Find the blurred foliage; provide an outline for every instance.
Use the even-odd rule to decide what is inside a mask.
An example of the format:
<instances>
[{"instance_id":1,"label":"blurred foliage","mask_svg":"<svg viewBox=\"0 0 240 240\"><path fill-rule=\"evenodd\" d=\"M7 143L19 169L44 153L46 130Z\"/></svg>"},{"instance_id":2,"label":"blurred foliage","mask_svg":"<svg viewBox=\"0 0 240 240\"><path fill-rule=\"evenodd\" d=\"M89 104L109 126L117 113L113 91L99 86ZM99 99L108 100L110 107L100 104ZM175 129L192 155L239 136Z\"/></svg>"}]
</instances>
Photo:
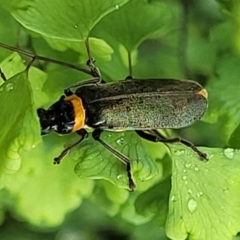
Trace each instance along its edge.
<instances>
[{"instance_id":1,"label":"blurred foliage","mask_svg":"<svg viewBox=\"0 0 240 240\"><path fill-rule=\"evenodd\" d=\"M202 120L189 127L177 131L167 130L163 133L169 136L179 135L195 143L204 152L208 154L209 162L200 161L197 155L191 150L179 144L153 144L139 138L134 132L114 133L104 132L103 139L132 160L132 173L138 189L133 193L127 192L128 182L124 165L110 154L90 137L79 146L73 149L59 166L54 166L51 160L62 152L63 147L75 141L78 136L72 135L61 137L55 134L41 138L36 109L40 107L48 107L63 94L63 90L72 84L90 78L86 74L72 69L42 61L35 61L29 70L25 70L31 58L17 54L3 48L0 49L1 69L8 80L0 86L1 122L0 152L1 188L0 193L1 239L50 239L63 240L120 239L124 240L161 239L229 240L240 238L236 235L240 230L240 126L240 106L239 102L240 82L240 33L239 0L204 0L200 1L180 0L83 0L59 1L35 0L0 0L0 42L20 48L36 54L85 67L87 56L84 42L88 37L92 53L105 81L115 81L124 79L130 74L128 56L131 56L133 77L142 78L172 78L196 80L206 88L209 94L209 108Z\"/></svg>"}]
</instances>

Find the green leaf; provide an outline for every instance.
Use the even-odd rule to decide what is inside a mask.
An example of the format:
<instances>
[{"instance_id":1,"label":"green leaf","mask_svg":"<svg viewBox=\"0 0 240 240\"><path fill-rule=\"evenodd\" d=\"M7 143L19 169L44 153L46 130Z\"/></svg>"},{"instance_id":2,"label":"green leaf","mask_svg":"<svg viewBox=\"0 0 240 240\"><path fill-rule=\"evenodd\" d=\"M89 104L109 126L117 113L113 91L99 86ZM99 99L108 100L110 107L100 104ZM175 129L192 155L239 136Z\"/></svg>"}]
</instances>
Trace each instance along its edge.
<instances>
[{"instance_id":1,"label":"green leaf","mask_svg":"<svg viewBox=\"0 0 240 240\"><path fill-rule=\"evenodd\" d=\"M201 37L193 35L188 38L190 48L187 49L187 59L191 59L188 64L188 68L196 70L201 73L207 73L211 71L212 65L214 65L216 61L217 56L216 55L216 43L212 43L202 37Z\"/></svg>"},{"instance_id":2,"label":"green leaf","mask_svg":"<svg viewBox=\"0 0 240 240\"><path fill-rule=\"evenodd\" d=\"M136 199L139 196L136 194L131 194L126 202L122 205L120 213L121 213L122 218L131 223L137 225L141 225L145 223L150 221L149 217L138 213L136 210L134 203L135 203Z\"/></svg>"},{"instance_id":3,"label":"green leaf","mask_svg":"<svg viewBox=\"0 0 240 240\"><path fill-rule=\"evenodd\" d=\"M93 202L100 208L104 208L104 209L109 215L113 216L119 213L122 205L125 203L123 202L128 202L128 198L131 193L125 189L118 188L114 185L111 183L107 181L99 180L100 181L95 181L95 187L93 193L90 198L92 202Z\"/></svg>"},{"instance_id":4,"label":"green leaf","mask_svg":"<svg viewBox=\"0 0 240 240\"><path fill-rule=\"evenodd\" d=\"M119 187L128 189L128 180L127 176L126 167L122 162L115 157L107 150L97 142L89 137L80 144L78 148L74 148L70 153L70 157L76 162L78 162L75 168L77 175L82 178L102 179L106 179L115 184ZM134 177L135 181L140 180L142 181L150 179L158 173L158 169L155 163L149 154L141 139L133 132L118 133L104 132L101 136L101 138L115 149L122 153L129 158L131 162L132 172L132 176Z\"/></svg>"},{"instance_id":5,"label":"green leaf","mask_svg":"<svg viewBox=\"0 0 240 240\"><path fill-rule=\"evenodd\" d=\"M166 221L168 210L168 202L171 186L171 180L169 175L168 177L163 180L147 190L147 191L138 196L135 203L136 211L140 214L151 219L152 218L156 217L160 226L164 226Z\"/></svg>"},{"instance_id":6,"label":"green leaf","mask_svg":"<svg viewBox=\"0 0 240 240\"><path fill-rule=\"evenodd\" d=\"M45 38L45 39L49 44L51 47L59 51L66 51L67 49L71 49L81 54L80 55L79 63L84 64L86 64L86 59L88 59L88 55L86 50L86 46L84 41L80 42L70 42L63 40L49 38ZM96 59L102 61L110 61L113 53L114 52L112 48L105 41L101 39L95 38L90 37L88 40L90 48L91 54L92 55L94 55L94 59Z\"/></svg>"},{"instance_id":7,"label":"green leaf","mask_svg":"<svg viewBox=\"0 0 240 240\"><path fill-rule=\"evenodd\" d=\"M17 4L13 3L11 12L14 17L26 28L47 37L73 41L77 41L86 40L91 30L99 20L110 12L118 9L121 5L125 4L127 0L100 0L73 0L69 1L61 0L57 1L39 0L32 1L24 0L19 0Z\"/></svg>"},{"instance_id":8,"label":"green leaf","mask_svg":"<svg viewBox=\"0 0 240 240\"><path fill-rule=\"evenodd\" d=\"M221 130L222 137L227 141L234 130L235 130L239 123L240 115L240 106L238 97L240 90L239 78L240 74L240 68L239 70L240 61L239 57L231 55L226 55L220 59L217 68L217 77L213 77L209 83L206 88L207 88L209 95L209 108L204 118L206 120L211 122L215 122L223 120Z\"/></svg>"},{"instance_id":9,"label":"green leaf","mask_svg":"<svg viewBox=\"0 0 240 240\"><path fill-rule=\"evenodd\" d=\"M230 137L228 143L229 146L235 148L240 148L240 123L233 132Z\"/></svg>"},{"instance_id":10,"label":"green leaf","mask_svg":"<svg viewBox=\"0 0 240 240\"><path fill-rule=\"evenodd\" d=\"M173 150L173 161L172 184L166 230L168 237L172 239L186 239L187 235L189 240L194 239L228 240L238 233L240 229L240 170L239 166L240 162L240 151L229 149L224 150L220 149L213 149L201 148L202 151L208 154L209 158L209 162L201 162L194 152L181 146L174 145L170 148Z\"/></svg>"},{"instance_id":11,"label":"green leaf","mask_svg":"<svg viewBox=\"0 0 240 240\"><path fill-rule=\"evenodd\" d=\"M216 2L220 5L218 6L222 9L221 10L227 13L231 13L231 12L233 9L235 4L233 3L236 1L228 0L216 0Z\"/></svg>"},{"instance_id":12,"label":"green leaf","mask_svg":"<svg viewBox=\"0 0 240 240\"><path fill-rule=\"evenodd\" d=\"M23 72L26 68L26 67L23 63L22 59L19 55L18 53L11 53L11 55L6 58L1 62L0 67L1 65L1 70L7 79L11 78L12 77L18 73L19 73ZM0 79L1 83L4 83L3 79Z\"/></svg>"},{"instance_id":13,"label":"green leaf","mask_svg":"<svg viewBox=\"0 0 240 240\"><path fill-rule=\"evenodd\" d=\"M70 211L77 208L82 203L82 198L90 195L93 188L93 183L89 180L80 180L73 172L73 163L70 161L65 161L60 165L54 165L52 160L48 159L51 157L45 147L43 143L38 145L33 149L22 154L23 160L21 167L18 172L11 176L5 176L2 180L5 186L5 189L10 193L13 200L12 211L20 217L34 225L41 227L52 227L57 226L62 223L66 214ZM52 146L55 148L54 143Z\"/></svg>"},{"instance_id":14,"label":"green leaf","mask_svg":"<svg viewBox=\"0 0 240 240\"><path fill-rule=\"evenodd\" d=\"M75 141L76 136L72 135L61 137L53 133L43 138L43 142L25 152L18 151L23 160L19 169L15 174L1 176L1 184L6 187L1 192L0 209L8 208L28 223L40 226L56 226L62 222L66 214L78 206L84 197L94 201L97 206L105 209L108 214L121 216L126 223L117 218L117 224L132 239L144 239L147 232L151 239L163 239L158 226L163 226L167 218L167 235L173 239L196 239L231 239L239 230L239 151L228 148L224 152L220 149L202 149L210 155L210 163L200 162L196 154L183 146L169 145L173 152L173 175L170 183L171 162L159 161L166 153L165 145L158 143L151 146L128 131L125 136L113 132L111 138L106 131L102 138L132 160L132 173L137 185L136 192L130 193L124 189L119 189L115 185L127 189L128 183L125 166L98 143L89 138L73 150L59 166L53 166L52 161L62 150L64 144ZM81 39L71 45L65 41L66 37L96 36L97 44L90 43L104 80L123 79L127 76L125 48L136 53L138 65L134 69L141 69L137 73L139 77L182 77L183 64L179 64L179 52L186 50L189 73L195 76L199 72L204 75L204 80L209 81L206 87L209 93L209 111L204 120L218 123L213 126L221 125L222 137L229 140L229 146L239 146L239 109L238 105L239 87L239 44L238 15L239 10L237 1L232 6L225 1L230 6L228 10L232 17L230 21L219 14L215 5L206 1L200 2L194 1L189 6L189 17L184 27L179 19L184 13L179 2L159 1L137 1L133 0L103 18L101 12L96 14L100 17L93 23L92 18L84 19L75 30L76 19L82 19L81 11L73 7L69 13L59 4L53 9L42 9L53 2L23 1L33 6L29 8L31 14L36 11L30 20L27 16L27 9L14 13L21 14L20 18L28 18L29 25L51 35L55 29L60 33L61 42L54 35L50 45L62 51L70 48L77 52L69 51L58 53L51 51L46 44L36 44L36 40L44 42L42 38L33 38L7 22L0 7L1 17L0 36L3 42L28 48L45 56L53 56L60 60L77 63L78 57L85 62L83 43ZM85 78L83 74L49 64L34 62L48 73L48 82L42 71L31 68L28 74L34 94L31 100L36 106L47 107L58 99L66 87ZM20 126L22 116L12 123L12 109L25 113L27 105L23 104L24 108L19 111L18 106L28 93L28 89L23 89L15 94L23 94L15 101L11 98L1 101L1 108L7 113L0 121L7 138L0 136L1 152L14 143L7 137L17 134L15 127ZM216 133L213 139L211 127L205 128L204 123L188 130L182 129L183 133L197 141L221 147ZM27 119L26 126L22 124L21 129L29 130L22 141L27 143L36 129L39 137L39 124L36 118L35 109L31 119L37 122L32 125ZM185 44L179 45L179 37L187 23L188 31ZM79 179L73 170L76 164L79 178L103 178L109 181L94 181ZM21 0L2 1L1 7L13 3L15 8ZM84 218L74 222L79 228L79 222L85 224L83 236L89 227ZM91 224L90 234L93 228L99 230L99 217L95 211L97 221ZM63 10L48 22L48 17L58 9ZM209 137L199 138L198 132L207 132ZM64 238L66 229L60 229L57 234ZM166 11L162 13L157 23L155 12L160 14L165 6ZM124 10L121 18L110 21L113 15L118 16ZM79 26L89 20L82 33ZM116 143L121 137L125 140L123 145ZM3 70L9 78L10 67ZM5 50L1 49L0 55L5 57ZM137 228L128 222L142 225ZM102 38L112 49L108 48L101 40ZM24 237L16 229L16 235ZM152 39L141 44L147 37ZM95 12L98 1L92 8ZM100 53L95 55L95 50L100 49ZM134 201L138 211L134 212ZM86 1L78 1L79 6ZM71 18L66 19L68 14L72 14ZM157 6L149 10L148 6ZM152 180L142 182L144 178ZM70 232L74 223L70 223ZM104 224L101 220L100 229ZM219 22L225 26L218 26Z\"/></svg>"},{"instance_id":15,"label":"green leaf","mask_svg":"<svg viewBox=\"0 0 240 240\"><path fill-rule=\"evenodd\" d=\"M0 149L1 160L0 169L0 173L11 173L17 171L21 164L21 156L20 151L33 148L32 147L40 140L38 122L32 99L32 91L27 76L27 71L22 71L2 84L0 88L0 94L1 112L0 125L5 127L1 130ZM21 60L17 54L13 54L2 65L3 72L6 69L6 76L14 75L13 71L17 72L21 71L24 66L21 61ZM16 68L9 71L7 71L6 63L10 64L15 63Z\"/></svg>"},{"instance_id":16,"label":"green leaf","mask_svg":"<svg viewBox=\"0 0 240 240\"><path fill-rule=\"evenodd\" d=\"M12 16L5 10L4 9L5 5L12 1L10 1L0 0L0 13L1 17L0 34L1 42L7 43L10 45L12 45L16 43L16 39L13 37L13 33L15 33L19 27L20 26L16 25L16 22ZM1 60L2 58L8 56L5 54L4 56L4 51L1 50L0 53Z\"/></svg>"},{"instance_id":17,"label":"green leaf","mask_svg":"<svg viewBox=\"0 0 240 240\"><path fill-rule=\"evenodd\" d=\"M170 10L165 3L161 2L150 2L146 0L131 0L126 4L118 10L111 13L109 15L102 19L100 23L96 25L96 29L107 29L108 31L102 34L110 35L112 39L125 46L129 53L130 53L136 49L142 41L143 41L152 33L161 30L161 28L165 27L168 22L170 18Z\"/></svg>"},{"instance_id":18,"label":"green leaf","mask_svg":"<svg viewBox=\"0 0 240 240\"><path fill-rule=\"evenodd\" d=\"M31 84L32 89L34 92L34 100L33 98L36 107L35 110L37 107L41 107L44 105L49 102L49 97L46 93L42 92L42 89L47 79L47 74L44 72L34 67L31 67L29 70L28 74L28 78Z\"/></svg>"}]
</instances>

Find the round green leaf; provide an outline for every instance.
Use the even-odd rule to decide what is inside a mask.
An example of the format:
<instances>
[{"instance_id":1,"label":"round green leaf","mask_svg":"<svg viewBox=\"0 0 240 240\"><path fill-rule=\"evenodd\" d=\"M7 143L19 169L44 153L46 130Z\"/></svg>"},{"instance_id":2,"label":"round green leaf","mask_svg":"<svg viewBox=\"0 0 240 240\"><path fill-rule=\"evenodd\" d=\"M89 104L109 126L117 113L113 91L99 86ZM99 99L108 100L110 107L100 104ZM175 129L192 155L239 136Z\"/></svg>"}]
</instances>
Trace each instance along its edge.
<instances>
[{"instance_id":1,"label":"round green leaf","mask_svg":"<svg viewBox=\"0 0 240 240\"><path fill-rule=\"evenodd\" d=\"M22 165L19 171L13 175L4 177L5 187L11 195L14 203L12 210L19 216L33 225L41 227L52 227L60 225L63 221L66 214L70 211L77 208L82 201L83 196L88 196L91 194L93 187L93 183L89 180L80 180L73 172L73 166L70 161L66 161L59 165L54 165L50 155L46 154L47 151L43 143L37 145L35 148L22 154L23 160Z\"/></svg>"},{"instance_id":2,"label":"round green leaf","mask_svg":"<svg viewBox=\"0 0 240 240\"><path fill-rule=\"evenodd\" d=\"M78 162L75 168L77 175L82 178L102 179L106 179L120 187L129 189L128 184L128 180L127 176L126 167L120 160L115 157L99 143L95 141L89 137L89 138L85 140L77 147L72 150L70 154L70 158L74 159L74 161ZM155 163L149 154L141 139L133 132L117 133L106 132L101 135L101 138L115 149L122 153L130 159L131 163L132 171L132 175L136 182L137 178L142 181L150 179L158 173L158 169Z\"/></svg>"},{"instance_id":3,"label":"round green leaf","mask_svg":"<svg viewBox=\"0 0 240 240\"><path fill-rule=\"evenodd\" d=\"M27 71L24 71L19 73L10 79L9 79L0 86L0 92L1 114L0 122L1 126L4 126L1 131L0 150L1 159L0 170L1 173L11 173L16 171L19 169L21 162L21 156L20 151L24 149L30 149L40 140L38 122L33 104L31 87L28 80ZM6 76L10 76L17 72L21 71L24 67L18 54L12 54L2 65L3 73L6 69ZM7 63L16 66L8 71Z\"/></svg>"},{"instance_id":4,"label":"round green leaf","mask_svg":"<svg viewBox=\"0 0 240 240\"><path fill-rule=\"evenodd\" d=\"M240 60L238 56L234 56L226 55L221 58L218 63L217 68L217 76L213 77L207 86L207 88L209 95L209 108L204 117L207 120L213 122L219 121L221 119L225 119L224 124L221 129L222 136L224 137L226 142L239 123L240 115L240 106L238 97L240 90L239 78L240 74L240 70L238 66L240 65Z\"/></svg>"},{"instance_id":5,"label":"round green leaf","mask_svg":"<svg viewBox=\"0 0 240 240\"><path fill-rule=\"evenodd\" d=\"M25 27L44 36L66 40L77 41L86 40L93 26L103 17L110 12L117 9L128 0L81 0L73 0L69 1L61 0L56 1L40 0L30 1L26 0L22 0L17 3L13 4L11 12L14 17Z\"/></svg>"},{"instance_id":6,"label":"round green leaf","mask_svg":"<svg viewBox=\"0 0 240 240\"><path fill-rule=\"evenodd\" d=\"M240 162L240 152L232 149L213 149L201 148L202 151L208 154L209 162L200 161L197 155L192 151L181 146L175 145L171 147L173 151L173 160L172 187L170 196L168 216L166 226L166 231L169 238L174 239L186 239L188 235L189 240L194 239L229 240L240 231L240 219L240 170L239 166Z\"/></svg>"},{"instance_id":7,"label":"round green leaf","mask_svg":"<svg viewBox=\"0 0 240 240\"><path fill-rule=\"evenodd\" d=\"M98 24L97 23L96 29L107 29L106 35L110 35L113 39L120 43L124 45L126 49L130 52L134 51L142 41L146 39L152 33L158 31L167 24L170 18L170 10L167 5L162 2L150 2L146 0L131 0L126 4L118 10L111 13L107 16Z\"/></svg>"}]
</instances>

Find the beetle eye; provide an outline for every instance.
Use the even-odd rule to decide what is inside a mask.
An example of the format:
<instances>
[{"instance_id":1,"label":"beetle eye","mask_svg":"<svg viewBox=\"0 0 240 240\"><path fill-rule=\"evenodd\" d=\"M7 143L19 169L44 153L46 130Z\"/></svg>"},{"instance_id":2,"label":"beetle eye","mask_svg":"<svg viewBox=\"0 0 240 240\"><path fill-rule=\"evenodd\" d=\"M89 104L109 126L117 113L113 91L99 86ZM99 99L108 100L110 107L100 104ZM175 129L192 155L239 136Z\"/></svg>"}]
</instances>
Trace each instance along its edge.
<instances>
[{"instance_id":1,"label":"beetle eye","mask_svg":"<svg viewBox=\"0 0 240 240\"><path fill-rule=\"evenodd\" d=\"M37 108L37 113L40 121L41 129L41 135L43 135L47 134L51 131L50 122L48 111L44 109L40 108L38 110Z\"/></svg>"}]
</instances>

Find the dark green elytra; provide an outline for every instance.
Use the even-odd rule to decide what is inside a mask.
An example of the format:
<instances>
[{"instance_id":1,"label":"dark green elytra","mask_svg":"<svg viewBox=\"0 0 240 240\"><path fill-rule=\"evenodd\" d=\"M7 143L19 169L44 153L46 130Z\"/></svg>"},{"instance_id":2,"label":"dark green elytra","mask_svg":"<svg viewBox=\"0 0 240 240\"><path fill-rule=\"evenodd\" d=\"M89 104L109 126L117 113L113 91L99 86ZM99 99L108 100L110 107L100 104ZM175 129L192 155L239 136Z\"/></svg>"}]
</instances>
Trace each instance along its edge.
<instances>
[{"instance_id":1,"label":"dark green elytra","mask_svg":"<svg viewBox=\"0 0 240 240\"><path fill-rule=\"evenodd\" d=\"M115 131L122 130L142 130L166 128L182 128L190 125L202 117L207 108L207 91L199 84L192 81L183 81L171 79L148 79L144 80L138 79L132 79L128 80L101 84L90 84L84 85L76 90L76 95L82 99L86 113L87 118L85 122L87 126L95 128Z\"/></svg>"}]
</instances>

